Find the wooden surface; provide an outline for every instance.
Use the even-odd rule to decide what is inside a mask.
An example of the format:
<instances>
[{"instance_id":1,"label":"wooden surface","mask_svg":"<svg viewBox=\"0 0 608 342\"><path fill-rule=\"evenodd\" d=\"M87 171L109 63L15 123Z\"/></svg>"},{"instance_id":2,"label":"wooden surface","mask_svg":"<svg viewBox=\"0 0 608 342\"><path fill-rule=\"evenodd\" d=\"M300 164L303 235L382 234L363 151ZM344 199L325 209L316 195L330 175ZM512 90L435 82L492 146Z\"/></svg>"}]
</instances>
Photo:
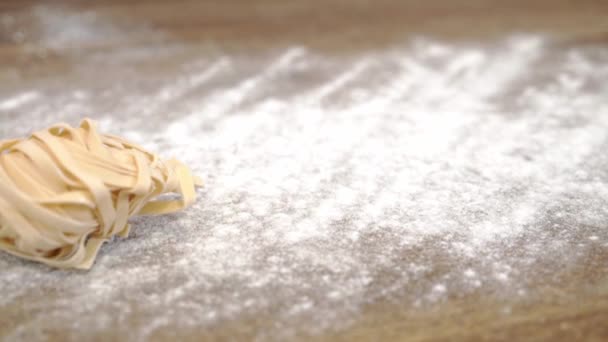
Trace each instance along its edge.
<instances>
[{"instance_id":1,"label":"wooden surface","mask_svg":"<svg viewBox=\"0 0 608 342\"><path fill-rule=\"evenodd\" d=\"M75 84L102 92L102 86L112 83L100 73L79 72L83 59L113 51L118 56L119 51L166 44L168 49L179 45L177 52L133 66L135 73L125 73L131 82L170 78L180 66L198 56L240 56L246 66L247 55L258 61L293 46L305 47L314 53L348 61L364 54L387 51L404 42L423 37L449 44L495 45L513 35L526 34L541 35L551 40L549 50L558 53L563 49L608 49L608 1L484 1L478 0L436 1L342 0L288 1L269 0L249 1L141 1L127 0L73 1L65 0L45 3L33 1L0 1L0 67L0 92L6 97L36 87L50 91ZM352 322L343 326L305 333L306 325L293 338L354 341L381 340L485 340L608 341L608 247L585 248L584 255L562 270L544 259L521 271L521 279L531 279L526 284L527 295L520 298L501 294L502 289L494 287L474 291L452 292L439 301L416 306L410 305L413 294L407 286L364 303L350 318ZM203 327L177 328L169 326L156 330L149 338L157 340L172 340L175 336L190 340L208 339L241 340L260 338L260 331L273 329L278 313L266 308L259 312L250 312ZM111 21L107 37L87 36L63 42L53 41L31 13L36 7L40 11L68 11L72 13L91 13ZM32 301L59 300L63 292L52 293L48 289L41 293L32 292L4 306L0 316L0 337L12 331L9 326L19 326L32 313ZM26 115L27 107L11 110L9 105L2 115L1 139L14 132L10 125ZM437 272L453 266L452 256L439 251L422 253L430 264L437 266ZM67 330L47 328L50 332L44 336L51 340L62 340L73 335ZM122 336L110 327L104 332L96 332L96 339ZM250 67L236 68L231 77L238 80L239 72L247 73L260 66L255 62ZM39 126L54 121L52 114L38 113ZM305 78L292 89L277 90L276 95L299 93L298 84L307 84ZM143 319L134 314L120 322L138 326ZM111 110L113 105L105 99L103 104L95 108ZM167 109L167 120L172 120L171 108L182 108L176 103ZM229 79L216 79L215 86L222 86ZM108 62L108 74L119 73ZM605 233L608 222L596 229ZM543 273L545 262L552 273ZM441 245L431 242L427 244L433 249ZM393 275L388 271L387 288ZM511 100L507 98L502 102L509 106ZM40 267L36 272L51 272ZM128 32L124 37L114 32ZM411 257L402 256L405 263Z\"/></svg>"}]
</instances>

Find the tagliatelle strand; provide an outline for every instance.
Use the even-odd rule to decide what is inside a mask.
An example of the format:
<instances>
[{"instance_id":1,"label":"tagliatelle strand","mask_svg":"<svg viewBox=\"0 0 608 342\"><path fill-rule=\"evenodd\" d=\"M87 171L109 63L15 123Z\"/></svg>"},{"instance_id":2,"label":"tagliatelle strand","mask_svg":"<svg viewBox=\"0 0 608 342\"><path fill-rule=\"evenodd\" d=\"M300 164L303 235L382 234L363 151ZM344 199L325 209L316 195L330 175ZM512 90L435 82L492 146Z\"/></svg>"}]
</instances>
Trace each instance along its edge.
<instances>
[{"instance_id":1,"label":"tagliatelle strand","mask_svg":"<svg viewBox=\"0 0 608 342\"><path fill-rule=\"evenodd\" d=\"M192 204L196 198L195 185L202 185L202 181L193 176L189 168L176 160L162 161L155 155L134 144L116 136L99 134L93 121L85 118L79 127L59 124L33 134L29 138L0 141L0 249L17 256L47 264L54 267L89 269L93 264L101 245L115 234L126 238L130 228L127 219L138 214L152 215L178 211ZM182 195L180 200L152 200L164 193L176 193Z\"/></svg>"}]
</instances>

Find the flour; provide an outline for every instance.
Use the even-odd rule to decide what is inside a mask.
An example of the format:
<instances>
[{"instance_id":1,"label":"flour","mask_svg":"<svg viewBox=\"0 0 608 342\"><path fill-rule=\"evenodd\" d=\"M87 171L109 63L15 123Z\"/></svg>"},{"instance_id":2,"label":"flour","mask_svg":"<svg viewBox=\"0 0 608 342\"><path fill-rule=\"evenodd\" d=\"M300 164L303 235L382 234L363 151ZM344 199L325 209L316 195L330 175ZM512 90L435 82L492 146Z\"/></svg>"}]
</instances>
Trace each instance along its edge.
<instances>
[{"instance_id":1,"label":"flour","mask_svg":"<svg viewBox=\"0 0 608 342\"><path fill-rule=\"evenodd\" d=\"M98 119L104 130L129 137L164 156L175 156L192 166L206 181L198 203L183 214L135 219L132 237L105 244L94 267L88 274L54 270L0 255L0 285L4 290L0 310L24 303L23 311L29 313L19 326L4 331L9 339L44 337L44 328L72 329L74 341L110 328L132 340L147 338L164 329L215 329L227 322L254 317L268 318L274 323L256 334L257 339L282 338L343 328L357 321L364 306L379 300L393 300L408 309L439 305L450 297L487 292L499 298L527 297L535 291L529 284L578 265L595 248L608 246L608 181L606 148L608 129L608 56L604 50L555 50L545 38L521 35L492 46L463 46L419 39L410 44L346 58L331 56L299 47L277 51L274 57L202 54L196 47L182 46L186 67L166 65L163 72L142 73L138 61L163 63L165 56L135 50L111 69L99 70L94 63L101 55L84 56L80 68L56 76L57 84L42 83L48 92L21 89L24 97L10 97L0 104L15 111L27 103L18 123L0 116L1 137L27 133L33 122L77 121L83 113ZM70 32L82 27L87 40L117 29L95 18L80 18L70 30L64 29L60 18L43 18L42 23L61 33L53 46L59 48L85 39ZM127 71L142 78L125 78L120 86L113 81ZM95 88L80 80L97 79ZM36 304L49 291L52 299ZM120 52L106 51L107 61Z\"/></svg>"},{"instance_id":2,"label":"flour","mask_svg":"<svg viewBox=\"0 0 608 342\"><path fill-rule=\"evenodd\" d=\"M19 108L31 102L32 102L40 97L40 93L33 91L27 91L22 93L21 93L11 97L3 99L0 99L0 111L11 111Z\"/></svg>"}]
</instances>

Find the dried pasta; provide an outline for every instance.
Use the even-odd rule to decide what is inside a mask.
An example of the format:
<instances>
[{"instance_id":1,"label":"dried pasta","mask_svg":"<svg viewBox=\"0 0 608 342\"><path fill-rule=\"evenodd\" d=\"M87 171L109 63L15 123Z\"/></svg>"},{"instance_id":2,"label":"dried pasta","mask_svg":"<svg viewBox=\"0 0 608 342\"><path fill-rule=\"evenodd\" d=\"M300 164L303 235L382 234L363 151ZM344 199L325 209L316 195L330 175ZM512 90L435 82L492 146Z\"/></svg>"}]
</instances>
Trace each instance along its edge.
<instances>
[{"instance_id":1,"label":"dried pasta","mask_svg":"<svg viewBox=\"0 0 608 342\"><path fill-rule=\"evenodd\" d=\"M115 234L125 238L131 229L127 219L137 214L160 214L178 211L193 203L196 197L195 186L201 184L200 180L194 177L189 168L176 160L162 161L155 155L134 144L115 136L98 134L93 121L86 119L77 128L62 123L34 133L29 138L0 141L0 249L17 256L47 264L54 267L88 269L92 266L101 245ZM182 199L153 200L163 193L179 193Z\"/></svg>"}]
</instances>

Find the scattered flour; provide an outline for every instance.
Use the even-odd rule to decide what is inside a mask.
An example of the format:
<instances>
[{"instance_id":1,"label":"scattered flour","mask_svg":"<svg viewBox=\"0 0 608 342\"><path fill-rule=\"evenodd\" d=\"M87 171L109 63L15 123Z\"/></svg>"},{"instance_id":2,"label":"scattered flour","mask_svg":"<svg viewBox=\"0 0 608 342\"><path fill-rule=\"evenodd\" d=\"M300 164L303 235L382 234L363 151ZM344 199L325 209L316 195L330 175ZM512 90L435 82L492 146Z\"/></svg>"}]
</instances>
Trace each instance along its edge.
<instances>
[{"instance_id":1,"label":"scattered flour","mask_svg":"<svg viewBox=\"0 0 608 342\"><path fill-rule=\"evenodd\" d=\"M15 110L37 99L41 96L38 92L32 91L28 91L21 93L11 97L7 98L0 99L0 111L10 111Z\"/></svg>"},{"instance_id":2,"label":"scattered flour","mask_svg":"<svg viewBox=\"0 0 608 342\"><path fill-rule=\"evenodd\" d=\"M83 56L80 68L56 76L56 83L40 80L16 96L0 97L0 109L20 112L18 122L0 115L0 137L27 134L33 122L77 121L84 114L98 119L104 130L124 135L166 156L175 156L191 165L206 181L197 204L182 214L135 219L133 236L104 245L94 269L87 273L54 270L0 254L0 312L20 306L26 314L18 326L0 329L5 340L42 338L49 329L72 329L74 341L110 328L132 340L143 340L164 329L213 329L226 321L268 316L274 323L256 334L258 339L281 338L339 328L355 322L362 307L377 300L396 299L411 308L440 303L452 295L493 292L498 297L527 296L530 282L582 263L594 245L607 247L608 167L608 54L606 50L555 50L541 37L515 37L495 46L456 46L422 39L400 47L347 58L330 57L298 46L272 56L210 55L188 46L181 47L187 68L168 64L155 74L139 70L139 59L162 64L166 56L133 50L133 58L121 58L113 68L96 68L98 56ZM37 12L53 41L48 45L57 49L118 30L94 17L63 20L60 12ZM115 84L124 73L141 76ZM106 51L108 61L126 51ZM82 80L97 79L95 86Z\"/></svg>"}]
</instances>

